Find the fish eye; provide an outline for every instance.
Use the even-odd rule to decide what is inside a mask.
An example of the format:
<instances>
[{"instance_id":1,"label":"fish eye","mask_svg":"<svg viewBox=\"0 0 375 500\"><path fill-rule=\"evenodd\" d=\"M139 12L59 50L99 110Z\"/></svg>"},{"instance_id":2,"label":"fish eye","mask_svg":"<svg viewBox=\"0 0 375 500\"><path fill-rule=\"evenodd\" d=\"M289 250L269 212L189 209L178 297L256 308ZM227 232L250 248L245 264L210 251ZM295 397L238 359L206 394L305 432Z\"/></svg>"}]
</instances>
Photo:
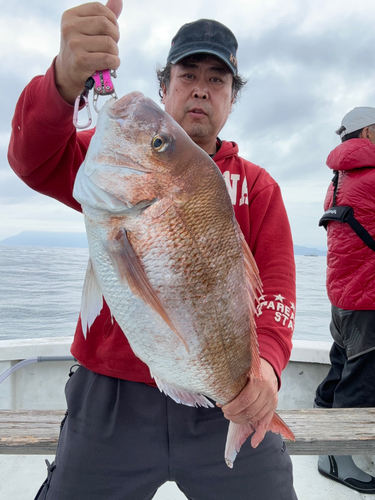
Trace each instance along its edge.
<instances>
[{"instance_id":1,"label":"fish eye","mask_svg":"<svg viewBox=\"0 0 375 500\"><path fill-rule=\"evenodd\" d=\"M159 135L154 136L152 140L152 146L155 151L159 152L163 152L168 148L169 142L167 138L162 136L162 135L157 134Z\"/></svg>"}]
</instances>

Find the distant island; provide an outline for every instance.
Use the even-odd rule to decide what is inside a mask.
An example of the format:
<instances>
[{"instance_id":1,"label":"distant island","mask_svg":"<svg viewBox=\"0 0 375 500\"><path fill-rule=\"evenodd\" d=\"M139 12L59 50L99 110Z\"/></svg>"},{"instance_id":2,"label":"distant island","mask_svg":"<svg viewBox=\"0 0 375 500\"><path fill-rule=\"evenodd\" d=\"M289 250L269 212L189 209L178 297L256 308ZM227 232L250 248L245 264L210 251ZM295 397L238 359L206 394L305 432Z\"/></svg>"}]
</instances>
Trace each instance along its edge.
<instances>
[{"instance_id":1,"label":"distant island","mask_svg":"<svg viewBox=\"0 0 375 500\"><path fill-rule=\"evenodd\" d=\"M316 256L326 256L327 254L327 250L321 250L314 248L306 247L302 246L294 245L294 253L295 255Z\"/></svg>"},{"instance_id":2,"label":"distant island","mask_svg":"<svg viewBox=\"0 0 375 500\"><path fill-rule=\"evenodd\" d=\"M14 246L12 245L31 246L55 247L84 248L88 248L86 233L58 232L23 231L23 232L11 237L6 238L0 241L0 245ZM321 250L320 249L294 245L294 255L317 256L324 256L327 254L326 250Z\"/></svg>"}]
</instances>

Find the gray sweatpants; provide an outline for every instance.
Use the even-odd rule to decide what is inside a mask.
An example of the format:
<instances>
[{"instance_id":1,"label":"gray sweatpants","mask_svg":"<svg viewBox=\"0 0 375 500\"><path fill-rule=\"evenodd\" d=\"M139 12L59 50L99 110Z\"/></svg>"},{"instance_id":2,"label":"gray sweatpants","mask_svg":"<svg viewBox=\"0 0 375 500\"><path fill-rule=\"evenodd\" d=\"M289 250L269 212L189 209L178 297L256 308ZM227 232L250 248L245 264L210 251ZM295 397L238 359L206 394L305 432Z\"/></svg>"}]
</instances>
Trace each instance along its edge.
<instances>
[{"instance_id":1,"label":"gray sweatpants","mask_svg":"<svg viewBox=\"0 0 375 500\"><path fill-rule=\"evenodd\" d=\"M193 408L178 404L154 388L144 384L126 381L99 375L80 367L68 381L66 387L66 395L68 406L68 416L62 428L55 461L49 469L48 477L37 496L37 500L149 500L154 496L158 488L167 481L174 481L189 500L293 500L297 498L293 489L292 466L290 458L280 435L269 432L256 450L251 448L248 438L237 457L232 470L227 467L224 460L224 452L228 423L220 409Z\"/></svg>"}]
</instances>

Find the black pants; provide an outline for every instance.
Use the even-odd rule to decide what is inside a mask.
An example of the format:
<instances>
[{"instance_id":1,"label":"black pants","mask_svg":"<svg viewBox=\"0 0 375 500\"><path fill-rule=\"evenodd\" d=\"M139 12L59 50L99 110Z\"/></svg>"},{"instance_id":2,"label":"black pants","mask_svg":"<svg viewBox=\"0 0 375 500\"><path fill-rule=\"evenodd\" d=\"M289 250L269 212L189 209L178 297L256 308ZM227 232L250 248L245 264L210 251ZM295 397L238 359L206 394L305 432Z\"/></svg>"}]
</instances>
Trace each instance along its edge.
<instances>
[{"instance_id":1,"label":"black pants","mask_svg":"<svg viewBox=\"0 0 375 500\"><path fill-rule=\"evenodd\" d=\"M67 383L66 394L68 405L68 416L62 429L54 466L50 468L49 476L39 493L38 500L150 500L165 481L174 481L189 500L276 500L296 500L293 485L291 461L281 436L268 432L263 442L254 450L250 445L250 439L244 444L236 459L233 470L227 467L224 460L224 450L228 423L219 408L193 408L178 404L154 388L143 384L102 376L80 367Z\"/></svg>"},{"instance_id":2,"label":"black pants","mask_svg":"<svg viewBox=\"0 0 375 500\"><path fill-rule=\"evenodd\" d=\"M330 352L331 367L327 376L317 388L315 402L319 406L328 408L363 407L375 407L375 311L355 311L343 310L332 306L331 333L335 341Z\"/></svg>"}]
</instances>

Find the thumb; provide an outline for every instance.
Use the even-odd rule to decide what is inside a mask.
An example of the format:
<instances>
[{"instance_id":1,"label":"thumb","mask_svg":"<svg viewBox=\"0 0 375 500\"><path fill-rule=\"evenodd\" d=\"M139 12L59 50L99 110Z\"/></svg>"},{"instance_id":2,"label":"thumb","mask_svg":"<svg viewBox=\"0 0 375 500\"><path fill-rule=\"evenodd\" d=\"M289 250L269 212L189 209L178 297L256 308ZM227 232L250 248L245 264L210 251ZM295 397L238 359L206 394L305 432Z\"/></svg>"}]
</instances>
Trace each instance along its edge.
<instances>
[{"instance_id":1,"label":"thumb","mask_svg":"<svg viewBox=\"0 0 375 500\"><path fill-rule=\"evenodd\" d=\"M107 7L115 14L118 19L122 11L123 5L123 4L122 0L108 0L106 4L106 8Z\"/></svg>"}]
</instances>

